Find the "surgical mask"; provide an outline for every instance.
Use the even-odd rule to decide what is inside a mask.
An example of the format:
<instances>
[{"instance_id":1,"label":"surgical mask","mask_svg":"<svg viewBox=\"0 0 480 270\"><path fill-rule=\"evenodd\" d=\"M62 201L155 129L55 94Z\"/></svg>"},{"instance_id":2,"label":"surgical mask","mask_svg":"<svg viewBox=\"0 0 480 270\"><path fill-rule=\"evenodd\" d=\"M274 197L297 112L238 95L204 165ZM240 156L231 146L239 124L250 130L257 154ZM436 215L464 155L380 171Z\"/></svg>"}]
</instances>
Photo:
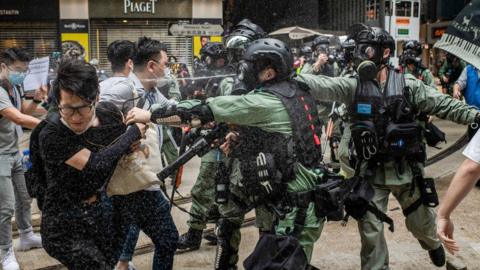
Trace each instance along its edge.
<instances>
[{"instance_id":1,"label":"surgical mask","mask_svg":"<svg viewBox=\"0 0 480 270\"><path fill-rule=\"evenodd\" d=\"M9 71L8 79L12 85L19 85L23 83L25 78L27 74L25 72L13 71Z\"/></svg>"},{"instance_id":2,"label":"surgical mask","mask_svg":"<svg viewBox=\"0 0 480 270\"><path fill-rule=\"evenodd\" d=\"M155 78L156 82L156 88L160 89L161 88L165 86L166 85L167 85L168 80L165 78L159 78L156 74L152 73Z\"/></svg>"},{"instance_id":3,"label":"surgical mask","mask_svg":"<svg viewBox=\"0 0 480 270\"><path fill-rule=\"evenodd\" d=\"M63 118L63 117L60 118L60 122L70 130L77 135L80 135L84 133L91 127L92 127L96 117L95 105L92 109L93 110L93 114L91 119L89 123L85 129L83 131L79 132L74 131L71 127Z\"/></svg>"}]
</instances>

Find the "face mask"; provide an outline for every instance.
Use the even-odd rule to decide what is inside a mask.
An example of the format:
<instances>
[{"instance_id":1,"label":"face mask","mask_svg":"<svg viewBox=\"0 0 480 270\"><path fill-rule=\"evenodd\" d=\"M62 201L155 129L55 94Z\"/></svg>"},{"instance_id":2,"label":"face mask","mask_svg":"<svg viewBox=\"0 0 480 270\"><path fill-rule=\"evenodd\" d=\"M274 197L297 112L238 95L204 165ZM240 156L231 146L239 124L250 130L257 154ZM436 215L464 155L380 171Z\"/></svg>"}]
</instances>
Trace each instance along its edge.
<instances>
[{"instance_id":1,"label":"face mask","mask_svg":"<svg viewBox=\"0 0 480 270\"><path fill-rule=\"evenodd\" d=\"M156 81L156 88L161 88L165 86L166 84L167 86L167 79L165 78L160 78L155 74L153 73L154 76Z\"/></svg>"},{"instance_id":2,"label":"face mask","mask_svg":"<svg viewBox=\"0 0 480 270\"><path fill-rule=\"evenodd\" d=\"M22 84L26 76L26 73L24 72L13 71L9 71L8 79L12 85L18 85Z\"/></svg>"},{"instance_id":3,"label":"face mask","mask_svg":"<svg viewBox=\"0 0 480 270\"><path fill-rule=\"evenodd\" d=\"M84 133L91 127L92 127L96 117L95 105L92 109L93 110L93 114L91 119L86 128L82 131L78 132L73 130L70 126L63 118L62 116L60 119L61 123L74 133L77 135L80 135Z\"/></svg>"}]
</instances>

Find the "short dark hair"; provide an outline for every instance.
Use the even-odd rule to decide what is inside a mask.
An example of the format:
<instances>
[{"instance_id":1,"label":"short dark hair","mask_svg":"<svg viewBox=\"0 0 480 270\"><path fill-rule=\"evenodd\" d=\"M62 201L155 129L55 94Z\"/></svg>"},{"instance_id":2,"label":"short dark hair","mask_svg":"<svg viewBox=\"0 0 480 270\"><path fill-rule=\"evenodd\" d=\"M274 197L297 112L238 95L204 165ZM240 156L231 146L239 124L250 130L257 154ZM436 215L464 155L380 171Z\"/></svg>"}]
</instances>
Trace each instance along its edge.
<instances>
[{"instance_id":1,"label":"short dark hair","mask_svg":"<svg viewBox=\"0 0 480 270\"><path fill-rule=\"evenodd\" d=\"M29 62L33 59L29 52L23 48L16 47L12 47L5 50L0 54L0 62L10 65L14 63L16 61L25 62Z\"/></svg>"},{"instance_id":2,"label":"short dark hair","mask_svg":"<svg viewBox=\"0 0 480 270\"><path fill-rule=\"evenodd\" d=\"M167 48L166 45L157 40L152 39L147 37L140 37L137 43L137 53L134 59L134 65L137 67L142 69L148 61L152 60L155 56L159 55L161 51L167 52Z\"/></svg>"},{"instance_id":3,"label":"short dark hair","mask_svg":"<svg viewBox=\"0 0 480 270\"><path fill-rule=\"evenodd\" d=\"M89 102L94 102L99 92L99 84L96 69L90 64L82 60L74 60L65 60L61 62L57 71L57 78L53 81L52 89L57 105L60 101L60 91L64 90L82 98L83 99Z\"/></svg>"},{"instance_id":4,"label":"short dark hair","mask_svg":"<svg viewBox=\"0 0 480 270\"><path fill-rule=\"evenodd\" d=\"M134 43L128 40L117 40L109 44L107 51L107 57L111 64L111 68L113 72L122 71L125 67L126 62L130 59L134 60L136 53L136 48Z\"/></svg>"}]
</instances>

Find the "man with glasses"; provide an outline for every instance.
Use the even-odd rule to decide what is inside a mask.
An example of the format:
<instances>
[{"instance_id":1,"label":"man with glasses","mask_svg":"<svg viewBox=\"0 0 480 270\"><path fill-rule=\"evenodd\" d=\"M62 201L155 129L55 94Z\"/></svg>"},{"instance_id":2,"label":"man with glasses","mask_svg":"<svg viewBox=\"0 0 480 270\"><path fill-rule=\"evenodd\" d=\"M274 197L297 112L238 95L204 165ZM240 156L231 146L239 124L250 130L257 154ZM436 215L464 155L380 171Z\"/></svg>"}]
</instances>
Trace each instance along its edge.
<instances>
[{"instance_id":1,"label":"man with glasses","mask_svg":"<svg viewBox=\"0 0 480 270\"><path fill-rule=\"evenodd\" d=\"M170 213L170 206L160 190L160 186L156 185L140 191L120 197L119 200L123 200L124 212L129 213L130 221L130 227L117 268L118 270L129 269L134 269L131 264L127 264L132 258L138 237L140 229L151 239L155 246L155 251L152 265L152 269L172 269L173 265L173 258L177 245L178 237L178 233ZM176 101L167 99L157 88L166 82L167 67L168 59L166 46L159 41L145 37L138 39L136 50L136 54L133 60L134 70L129 76L134 84L139 96L143 96L146 100L145 105L146 109L155 104L162 106L168 106L176 104ZM164 129L160 125L156 127L159 135L160 149L164 146L163 136L169 136L163 132ZM161 166L160 159L158 165Z\"/></svg>"},{"instance_id":2,"label":"man with glasses","mask_svg":"<svg viewBox=\"0 0 480 270\"><path fill-rule=\"evenodd\" d=\"M44 99L47 90L43 87L35 91L33 102L27 104L23 98L18 86L22 84L28 72L28 65L32 58L24 49L16 48L9 48L0 54L0 263L4 270L13 270L20 269L15 257L12 245L12 229L11 220L14 212L20 235L19 250L27 250L33 248L41 247L41 238L33 233L31 218L31 199L28 194L26 187L22 162L22 157L19 151L18 142L23 133L22 127L33 129L41 120L30 115Z\"/></svg>"}]
</instances>

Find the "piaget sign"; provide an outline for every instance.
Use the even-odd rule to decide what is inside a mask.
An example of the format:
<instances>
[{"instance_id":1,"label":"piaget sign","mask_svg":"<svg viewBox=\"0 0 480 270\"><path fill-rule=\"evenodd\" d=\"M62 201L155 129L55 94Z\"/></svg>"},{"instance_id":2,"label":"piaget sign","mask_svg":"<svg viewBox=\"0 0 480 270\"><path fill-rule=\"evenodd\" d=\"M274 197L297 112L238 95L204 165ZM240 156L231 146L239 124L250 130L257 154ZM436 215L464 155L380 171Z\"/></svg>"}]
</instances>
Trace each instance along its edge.
<instances>
[{"instance_id":1,"label":"piaget sign","mask_svg":"<svg viewBox=\"0 0 480 270\"><path fill-rule=\"evenodd\" d=\"M133 13L146 13L155 14L155 6L158 0L140 1L139 2L132 0L124 0L124 14Z\"/></svg>"},{"instance_id":2,"label":"piaget sign","mask_svg":"<svg viewBox=\"0 0 480 270\"><path fill-rule=\"evenodd\" d=\"M192 0L89 0L89 15L91 19L106 19L110 18L115 19L124 19L137 18L141 19L158 18L173 19L177 18L179 19L192 18Z\"/></svg>"}]
</instances>

